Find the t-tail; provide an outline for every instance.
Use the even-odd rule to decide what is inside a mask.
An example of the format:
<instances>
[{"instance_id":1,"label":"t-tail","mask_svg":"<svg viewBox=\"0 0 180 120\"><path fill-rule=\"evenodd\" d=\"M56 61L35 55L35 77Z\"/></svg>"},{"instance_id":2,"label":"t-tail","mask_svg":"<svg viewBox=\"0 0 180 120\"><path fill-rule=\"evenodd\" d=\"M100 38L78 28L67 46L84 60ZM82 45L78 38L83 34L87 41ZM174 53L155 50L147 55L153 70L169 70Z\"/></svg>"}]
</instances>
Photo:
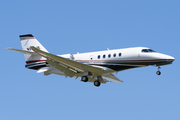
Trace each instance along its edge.
<instances>
[{"instance_id":1,"label":"t-tail","mask_svg":"<svg viewBox=\"0 0 180 120\"><path fill-rule=\"evenodd\" d=\"M12 48L7 48L10 50L16 51L19 52L24 53L24 55L26 63L25 67L30 69L34 69L37 70L43 67L46 67L46 58L43 57L33 52L33 50L31 50L31 46L33 46L43 51L48 52L36 38L31 34L27 34L25 35L21 35L19 36L20 38L21 43L22 47L23 50L16 49Z\"/></svg>"}]
</instances>

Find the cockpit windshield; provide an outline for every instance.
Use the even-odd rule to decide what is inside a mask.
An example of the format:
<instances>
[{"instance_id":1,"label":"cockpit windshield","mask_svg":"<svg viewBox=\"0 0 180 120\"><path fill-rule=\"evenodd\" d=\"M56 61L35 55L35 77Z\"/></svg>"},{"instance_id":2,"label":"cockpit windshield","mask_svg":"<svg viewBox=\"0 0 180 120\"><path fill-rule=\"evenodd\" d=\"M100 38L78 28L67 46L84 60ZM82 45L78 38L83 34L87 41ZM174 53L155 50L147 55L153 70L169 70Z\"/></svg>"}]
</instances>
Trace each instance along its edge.
<instances>
[{"instance_id":1,"label":"cockpit windshield","mask_svg":"<svg viewBox=\"0 0 180 120\"><path fill-rule=\"evenodd\" d=\"M152 52L156 52L154 50L150 49L142 49L141 53L142 52L147 52L145 53L150 52L148 53Z\"/></svg>"}]
</instances>

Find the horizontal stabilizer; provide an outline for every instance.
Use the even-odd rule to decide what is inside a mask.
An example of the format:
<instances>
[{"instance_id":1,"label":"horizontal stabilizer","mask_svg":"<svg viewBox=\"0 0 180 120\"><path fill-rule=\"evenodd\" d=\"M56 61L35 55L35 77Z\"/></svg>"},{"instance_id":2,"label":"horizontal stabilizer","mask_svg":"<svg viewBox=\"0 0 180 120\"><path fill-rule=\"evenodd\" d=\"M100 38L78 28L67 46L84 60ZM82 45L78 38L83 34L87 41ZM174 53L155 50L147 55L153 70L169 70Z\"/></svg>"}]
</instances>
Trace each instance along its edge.
<instances>
[{"instance_id":1,"label":"horizontal stabilizer","mask_svg":"<svg viewBox=\"0 0 180 120\"><path fill-rule=\"evenodd\" d=\"M50 67L44 67L40 69L36 72L38 73L45 72L51 69Z\"/></svg>"},{"instance_id":2,"label":"horizontal stabilizer","mask_svg":"<svg viewBox=\"0 0 180 120\"><path fill-rule=\"evenodd\" d=\"M6 48L6 49L18 52L25 54L26 54L39 55L37 53L24 50L17 49L11 48Z\"/></svg>"}]
</instances>

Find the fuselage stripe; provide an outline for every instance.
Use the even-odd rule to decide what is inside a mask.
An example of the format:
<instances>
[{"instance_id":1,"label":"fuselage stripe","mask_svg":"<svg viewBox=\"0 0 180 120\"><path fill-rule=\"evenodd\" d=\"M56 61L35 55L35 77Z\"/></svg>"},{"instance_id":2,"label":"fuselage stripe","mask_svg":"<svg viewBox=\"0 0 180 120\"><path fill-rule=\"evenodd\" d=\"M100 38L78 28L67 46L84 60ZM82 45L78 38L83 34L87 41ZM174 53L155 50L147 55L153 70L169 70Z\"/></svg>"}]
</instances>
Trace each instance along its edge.
<instances>
[{"instance_id":1,"label":"fuselage stripe","mask_svg":"<svg viewBox=\"0 0 180 120\"><path fill-rule=\"evenodd\" d=\"M107 62L105 63L110 62L114 62L112 63L116 62L120 63L123 62L121 63L126 62L124 63L130 62L128 63L133 62L158 62L163 61L161 62L166 61L171 61L174 59L156 59L152 60L94 60L94 62L99 62L97 63L102 62ZM31 61L26 61L27 64L37 62L43 62L47 60L33 60ZM81 62L86 62L86 63L90 61L91 60L76 60L74 61Z\"/></svg>"},{"instance_id":2,"label":"fuselage stripe","mask_svg":"<svg viewBox=\"0 0 180 120\"><path fill-rule=\"evenodd\" d=\"M33 39L37 39L33 37L28 37L30 38L24 38L20 39L20 41Z\"/></svg>"},{"instance_id":3,"label":"fuselage stripe","mask_svg":"<svg viewBox=\"0 0 180 120\"><path fill-rule=\"evenodd\" d=\"M165 61L171 61L174 59L155 59L153 60L92 60L95 62L155 62L158 61L156 62ZM84 62L88 62L91 60L76 60L74 61Z\"/></svg>"},{"instance_id":4,"label":"fuselage stripe","mask_svg":"<svg viewBox=\"0 0 180 120\"><path fill-rule=\"evenodd\" d=\"M47 60L34 60L30 61L26 61L26 64L37 62L45 62Z\"/></svg>"}]
</instances>

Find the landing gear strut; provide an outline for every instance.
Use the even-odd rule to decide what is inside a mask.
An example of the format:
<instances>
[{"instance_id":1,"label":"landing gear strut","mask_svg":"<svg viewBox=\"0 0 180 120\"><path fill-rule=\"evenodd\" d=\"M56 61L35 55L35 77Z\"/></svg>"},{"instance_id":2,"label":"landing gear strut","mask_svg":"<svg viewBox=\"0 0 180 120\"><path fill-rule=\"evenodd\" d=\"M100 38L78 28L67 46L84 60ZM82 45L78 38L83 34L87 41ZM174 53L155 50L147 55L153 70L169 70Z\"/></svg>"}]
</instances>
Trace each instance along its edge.
<instances>
[{"instance_id":1,"label":"landing gear strut","mask_svg":"<svg viewBox=\"0 0 180 120\"><path fill-rule=\"evenodd\" d=\"M159 65L158 67L158 71L156 73L157 75L161 75L160 69L161 69Z\"/></svg>"},{"instance_id":2,"label":"landing gear strut","mask_svg":"<svg viewBox=\"0 0 180 120\"><path fill-rule=\"evenodd\" d=\"M94 85L97 87L99 87L101 84L100 80L101 82L103 80L102 76L97 76L97 80L95 82L94 80Z\"/></svg>"}]
</instances>

